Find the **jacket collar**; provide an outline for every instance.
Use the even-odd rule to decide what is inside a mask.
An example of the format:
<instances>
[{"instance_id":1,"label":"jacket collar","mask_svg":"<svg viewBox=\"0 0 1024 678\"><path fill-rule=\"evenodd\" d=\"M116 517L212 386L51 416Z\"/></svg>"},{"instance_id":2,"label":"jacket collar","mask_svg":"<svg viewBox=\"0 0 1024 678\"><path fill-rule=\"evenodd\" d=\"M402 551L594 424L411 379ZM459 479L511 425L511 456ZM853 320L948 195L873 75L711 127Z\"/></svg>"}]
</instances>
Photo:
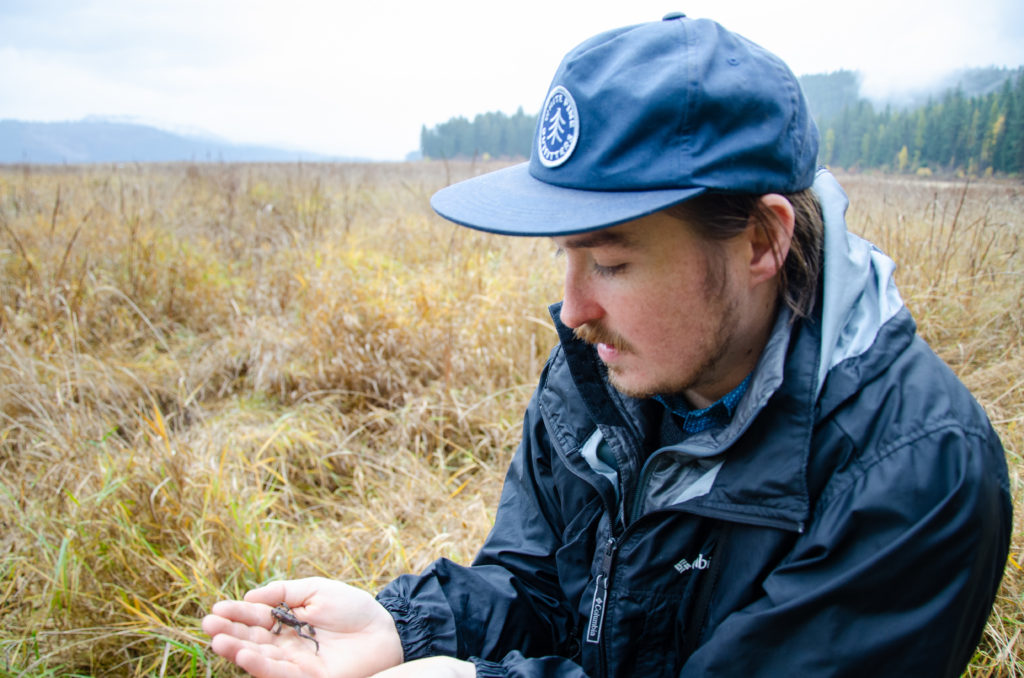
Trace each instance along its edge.
<instances>
[{"instance_id":1,"label":"jacket collar","mask_svg":"<svg viewBox=\"0 0 1024 678\"><path fill-rule=\"evenodd\" d=\"M809 508L804 470L813 424L813 400L819 341L816 325L800 322L791 325L788 312L780 313L768 343L753 374L751 384L729 426L722 429L695 434L679 445L658 449L647 461L644 457L653 436L648 424L650 412L664 407L651 399L636 399L622 395L608 383L606 371L592 347L574 337L571 330L559 321L560 303L549 308L557 330L573 392L563 392L560 399L579 397L589 414L590 422L566 416L567 410L551 407L545 415L561 431L573 431L567 440L586 441L597 427L614 451L624 495L629 499L631 483L644 495L673 496L664 486L679 477L670 468L701 458L712 458L728 450L727 460L710 492L685 504L688 510L749 522L799 530L806 521ZM564 379L552 375L546 387L560 391L570 386ZM763 410L771 407L770 416L758 416ZM575 455L579 450L563 450L564 454Z\"/></svg>"}]
</instances>

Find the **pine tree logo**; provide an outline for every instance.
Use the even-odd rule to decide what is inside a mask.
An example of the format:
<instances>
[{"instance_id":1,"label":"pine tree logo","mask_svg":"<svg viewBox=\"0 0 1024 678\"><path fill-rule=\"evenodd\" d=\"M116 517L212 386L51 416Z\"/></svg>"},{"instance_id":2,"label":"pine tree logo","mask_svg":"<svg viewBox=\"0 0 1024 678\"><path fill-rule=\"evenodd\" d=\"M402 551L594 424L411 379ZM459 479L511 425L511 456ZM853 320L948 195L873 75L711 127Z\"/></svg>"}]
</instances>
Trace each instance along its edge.
<instances>
[{"instance_id":1,"label":"pine tree logo","mask_svg":"<svg viewBox=\"0 0 1024 678\"><path fill-rule=\"evenodd\" d=\"M567 123L565 118L563 109L559 107L553 107L550 114L550 118L546 122L546 142L549 147L558 147L562 144L564 132L564 128Z\"/></svg>"},{"instance_id":2,"label":"pine tree logo","mask_svg":"<svg viewBox=\"0 0 1024 678\"><path fill-rule=\"evenodd\" d=\"M550 91L543 107L538 128L538 157L543 165L551 168L559 166L568 160L575 148L579 135L579 119L575 102L568 90L559 85Z\"/></svg>"}]
</instances>

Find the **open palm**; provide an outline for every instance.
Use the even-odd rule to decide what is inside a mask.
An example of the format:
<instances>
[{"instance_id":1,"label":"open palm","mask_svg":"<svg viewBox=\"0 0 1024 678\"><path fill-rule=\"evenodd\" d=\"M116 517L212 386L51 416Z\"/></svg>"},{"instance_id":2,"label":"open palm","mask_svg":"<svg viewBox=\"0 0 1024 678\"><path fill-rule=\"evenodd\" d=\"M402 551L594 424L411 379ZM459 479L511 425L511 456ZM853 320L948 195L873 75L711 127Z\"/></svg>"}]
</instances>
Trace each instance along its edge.
<instances>
[{"instance_id":1,"label":"open palm","mask_svg":"<svg viewBox=\"0 0 1024 678\"><path fill-rule=\"evenodd\" d=\"M328 678L364 678L401 663L403 658L401 644L391 615L368 593L338 581L321 578L276 582L247 593L242 601L220 601L202 623L203 630L212 637L212 649L258 678L313 676ZM295 629L285 626L276 634L270 631L275 625L271 610L283 601L297 619L314 627L319 650L313 641L299 635ZM303 634L310 635L308 627L303 627Z\"/></svg>"}]
</instances>

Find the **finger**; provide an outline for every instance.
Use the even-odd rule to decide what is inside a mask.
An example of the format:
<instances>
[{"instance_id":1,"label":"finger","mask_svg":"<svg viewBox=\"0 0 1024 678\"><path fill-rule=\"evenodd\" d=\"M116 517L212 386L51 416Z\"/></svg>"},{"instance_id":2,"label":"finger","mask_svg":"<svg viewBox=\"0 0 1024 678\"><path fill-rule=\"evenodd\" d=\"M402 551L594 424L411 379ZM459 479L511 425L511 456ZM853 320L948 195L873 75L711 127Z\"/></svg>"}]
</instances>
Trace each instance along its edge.
<instances>
[{"instance_id":1,"label":"finger","mask_svg":"<svg viewBox=\"0 0 1024 678\"><path fill-rule=\"evenodd\" d=\"M268 678L272 676L282 676L299 675L289 671L287 662L280 661L281 653L272 646L254 643L227 635L216 635L211 642L211 649L217 654L233 662L254 676L261 678Z\"/></svg>"},{"instance_id":2,"label":"finger","mask_svg":"<svg viewBox=\"0 0 1024 678\"><path fill-rule=\"evenodd\" d=\"M210 645L211 650L216 654L225 658L232 662L236 662L237 654L250 644L246 641L230 634L221 633L213 636Z\"/></svg>"},{"instance_id":3,"label":"finger","mask_svg":"<svg viewBox=\"0 0 1024 678\"><path fill-rule=\"evenodd\" d=\"M260 626L252 626L247 624L235 622L216 615L209 615L202 620L202 629L214 639L221 637L236 639L240 641L263 644L275 644L279 642L280 636Z\"/></svg>"},{"instance_id":4,"label":"finger","mask_svg":"<svg viewBox=\"0 0 1024 678\"><path fill-rule=\"evenodd\" d=\"M305 661L305 657L291 655L271 646L247 646L241 648L236 652L234 660L236 664L256 678L298 678L324 675L323 663Z\"/></svg>"},{"instance_id":5,"label":"finger","mask_svg":"<svg viewBox=\"0 0 1024 678\"><path fill-rule=\"evenodd\" d=\"M303 579L276 581L247 592L244 597L245 601L273 606L283 602L293 608L304 606L318 592L335 584L331 581L320 577L312 577Z\"/></svg>"},{"instance_id":6,"label":"finger","mask_svg":"<svg viewBox=\"0 0 1024 678\"><path fill-rule=\"evenodd\" d=\"M290 646L295 644L293 640L285 639L261 629L256 629L242 625L232 625L228 630L214 635L211 640L211 647L215 653L235 661L235 655L243 649L248 649L274 659L290 658L295 654ZM305 649L299 646L300 651Z\"/></svg>"},{"instance_id":7,"label":"finger","mask_svg":"<svg viewBox=\"0 0 1024 678\"><path fill-rule=\"evenodd\" d=\"M285 597L287 593L287 585L291 582L281 581L276 581L261 587L250 590L244 596L244 601L255 603L260 603L273 606L286 601Z\"/></svg>"},{"instance_id":8,"label":"finger","mask_svg":"<svg viewBox=\"0 0 1024 678\"><path fill-rule=\"evenodd\" d=\"M224 633L228 632L232 624L231 620L216 614L208 614L201 620L201 629L208 636L212 637L220 633Z\"/></svg>"},{"instance_id":9,"label":"finger","mask_svg":"<svg viewBox=\"0 0 1024 678\"><path fill-rule=\"evenodd\" d=\"M252 626L257 626L268 630L273 624L273 618L268 606L263 604L236 600L227 600L216 603L211 610L212 615L219 616L231 621Z\"/></svg>"}]
</instances>

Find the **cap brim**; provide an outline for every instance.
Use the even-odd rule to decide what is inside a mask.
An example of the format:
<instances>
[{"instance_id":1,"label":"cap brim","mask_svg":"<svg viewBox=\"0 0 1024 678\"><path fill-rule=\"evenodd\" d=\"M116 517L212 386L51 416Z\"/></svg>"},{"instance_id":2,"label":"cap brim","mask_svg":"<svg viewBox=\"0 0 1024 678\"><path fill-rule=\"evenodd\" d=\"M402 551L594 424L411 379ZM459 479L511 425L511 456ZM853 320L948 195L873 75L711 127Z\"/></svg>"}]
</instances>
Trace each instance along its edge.
<instances>
[{"instance_id":1,"label":"cap brim","mask_svg":"<svg viewBox=\"0 0 1024 678\"><path fill-rule=\"evenodd\" d=\"M699 187L633 191L595 191L566 188L540 181L529 174L529 163L522 163L463 181L440 190L431 198L431 205L438 214L460 225L496 234L524 236L560 236L600 229L642 217L703 193L706 189Z\"/></svg>"}]
</instances>

